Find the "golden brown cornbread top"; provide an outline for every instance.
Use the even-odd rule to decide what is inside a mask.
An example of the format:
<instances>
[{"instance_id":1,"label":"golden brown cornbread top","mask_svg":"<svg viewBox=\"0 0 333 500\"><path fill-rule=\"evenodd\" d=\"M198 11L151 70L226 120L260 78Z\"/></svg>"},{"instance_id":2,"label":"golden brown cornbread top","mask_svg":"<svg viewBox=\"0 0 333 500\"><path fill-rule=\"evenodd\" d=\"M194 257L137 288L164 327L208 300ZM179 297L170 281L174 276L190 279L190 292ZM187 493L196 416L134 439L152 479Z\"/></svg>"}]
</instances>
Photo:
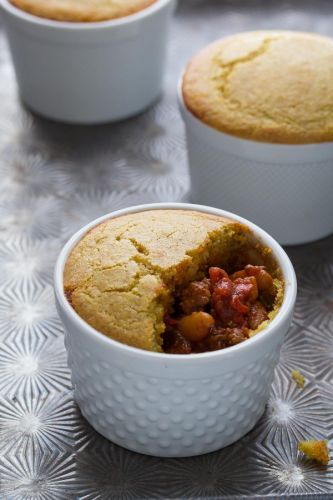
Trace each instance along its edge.
<instances>
[{"instance_id":1,"label":"golden brown cornbread top","mask_svg":"<svg viewBox=\"0 0 333 500\"><path fill-rule=\"evenodd\" d=\"M156 2L156 0L10 0L15 6L31 14L41 17L59 21L76 22L93 22L109 20L127 16L135 13L146 8Z\"/></svg>"},{"instance_id":2,"label":"golden brown cornbread top","mask_svg":"<svg viewBox=\"0 0 333 500\"><path fill-rule=\"evenodd\" d=\"M151 351L162 351L162 335L165 329L164 316L171 312L176 294L191 281L203 278L209 266L221 264L244 267L244 263L265 265L276 279L277 295L274 308L269 317L252 335L263 329L277 313L283 298L283 283L280 270L270 249L262 245L246 226L226 218L189 210L173 210L163 209L135 213L108 220L95 227L84 236L74 248L69 256L64 269L64 289L69 301L78 314L93 327L108 336L123 343Z\"/></svg>"},{"instance_id":3,"label":"golden brown cornbread top","mask_svg":"<svg viewBox=\"0 0 333 500\"><path fill-rule=\"evenodd\" d=\"M333 40L319 35L298 32L278 31L259 31L234 35L214 43L197 54L188 65L183 79L183 95L186 107L197 117L206 124L225 133L252 140L275 143L296 144L317 143L333 140Z\"/></svg>"},{"instance_id":4,"label":"golden brown cornbread top","mask_svg":"<svg viewBox=\"0 0 333 500\"><path fill-rule=\"evenodd\" d=\"M64 273L64 289L73 307L82 318L99 331L121 342L148 350L161 351L161 334L164 329L163 319L165 311L172 299L171 294L175 286L182 280L188 281L195 278L201 265L214 257L213 252L225 250L223 239L224 231L248 233L248 229L237 223L224 218L192 211L176 210L153 210L127 215L106 221L89 231L72 251L66 263Z\"/></svg>"}]
</instances>

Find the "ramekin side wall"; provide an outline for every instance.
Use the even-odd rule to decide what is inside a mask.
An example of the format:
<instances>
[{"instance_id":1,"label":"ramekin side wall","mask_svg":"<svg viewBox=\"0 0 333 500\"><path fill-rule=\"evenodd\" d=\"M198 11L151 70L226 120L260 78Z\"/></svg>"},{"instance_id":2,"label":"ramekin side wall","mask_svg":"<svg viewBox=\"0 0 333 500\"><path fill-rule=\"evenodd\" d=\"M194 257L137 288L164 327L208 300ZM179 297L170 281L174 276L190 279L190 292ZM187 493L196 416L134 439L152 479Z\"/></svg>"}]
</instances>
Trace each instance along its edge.
<instances>
[{"instance_id":1,"label":"ramekin side wall","mask_svg":"<svg viewBox=\"0 0 333 500\"><path fill-rule=\"evenodd\" d=\"M190 456L210 452L231 444L252 429L264 411L283 339L291 320L291 314L270 339L244 356L239 352L226 363L219 357L202 359L176 368L163 361L137 360L126 352L121 353L97 344L63 316L60 310L65 329L66 345L76 399L84 416L97 431L112 441L126 448L145 454L168 457Z\"/></svg>"},{"instance_id":2,"label":"ramekin side wall","mask_svg":"<svg viewBox=\"0 0 333 500\"><path fill-rule=\"evenodd\" d=\"M230 137L207 126L192 115L184 106L181 98L180 105L186 128L188 155L192 186L192 202L211 205L225 209L251 220L267 231L282 244L288 245L304 243L324 237L333 232L333 199L332 195L333 177L333 143L310 145L279 145L267 144Z\"/></svg>"},{"instance_id":3,"label":"ramekin side wall","mask_svg":"<svg viewBox=\"0 0 333 500\"><path fill-rule=\"evenodd\" d=\"M142 15L136 20L114 26L95 23L92 27L78 26L64 29L62 24L32 23L29 16L17 17L11 10L3 9L4 22L7 32L19 87L22 98L31 109L50 118L63 121L82 123L94 123L112 121L136 114L150 105L161 94L166 54L168 30L175 0L161 0L161 8L155 8L151 14Z\"/></svg>"}]
</instances>

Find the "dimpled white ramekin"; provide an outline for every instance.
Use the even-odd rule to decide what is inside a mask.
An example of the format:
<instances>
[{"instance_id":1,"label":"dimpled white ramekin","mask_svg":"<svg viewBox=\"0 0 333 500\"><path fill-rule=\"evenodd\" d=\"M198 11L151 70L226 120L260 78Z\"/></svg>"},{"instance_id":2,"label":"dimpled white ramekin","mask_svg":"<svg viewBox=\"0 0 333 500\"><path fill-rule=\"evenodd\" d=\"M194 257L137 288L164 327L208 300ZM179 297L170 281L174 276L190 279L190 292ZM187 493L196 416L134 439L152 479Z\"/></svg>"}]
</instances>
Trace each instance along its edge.
<instances>
[{"instance_id":1,"label":"dimpled white ramekin","mask_svg":"<svg viewBox=\"0 0 333 500\"><path fill-rule=\"evenodd\" d=\"M131 450L160 457L181 457L197 455L213 451L233 443L251 430L263 413L268 397L275 367L278 361L281 345L291 322L296 294L296 278L291 262L282 248L265 232L246 220L221 210L197 205L169 203L145 205L118 211L95 220L75 234L62 250L57 262L55 272L55 294L58 311L65 330L65 341L76 399L84 416L97 431L115 443ZM63 291L63 272L65 263L72 249L91 228L110 218L140 211L165 208L172 209L194 210L228 217L246 224L261 241L271 249L282 270L285 282L285 297L279 313L266 330L241 344L219 351L188 355L171 355L140 350L117 342L101 334L79 317L67 301Z\"/></svg>"},{"instance_id":2,"label":"dimpled white ramekin","mask_svg":"<svg viewBox=\"0 0 333 500\"><path fill-rule=\"evenodd\" d=\"M288 145L272 144L241 139L221 132L207 125L194 116L186 107L183 100L181 78L178 90L178 96L181 113L185 122L189 162L192 186L192 201L223 208L251 220L267 231L283 245L300 244L316 240L333 233L333 142L307 145Z\"/></svg>"},{"instance_id":3,"label":"dimpled white ramekin","mask_svg":"<svg viewBox=\"0 0 333 500\"><path fill-rule=\"evenodd\" d=\"M66 122L88 124L118 120L135 114L145 109L156 100L162 91L162 86L166 52L168 30L175 0L158 0L149 7L135 14L118 19L108 21L87 23L63 22L50 20L31 15L13 6L9 0L0 0L4 23L8 37L19 88L23 101L34 111L49 118Z\"/></svg>"}]
</instances>

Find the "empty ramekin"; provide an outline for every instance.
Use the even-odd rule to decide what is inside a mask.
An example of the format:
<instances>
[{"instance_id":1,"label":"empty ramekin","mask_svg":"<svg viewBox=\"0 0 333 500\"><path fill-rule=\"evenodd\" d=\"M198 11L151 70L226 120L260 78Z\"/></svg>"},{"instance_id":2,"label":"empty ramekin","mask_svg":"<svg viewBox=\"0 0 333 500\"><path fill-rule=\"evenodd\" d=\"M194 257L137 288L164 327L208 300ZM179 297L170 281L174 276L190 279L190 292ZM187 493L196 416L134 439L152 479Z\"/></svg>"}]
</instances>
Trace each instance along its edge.
<instances>
[{"instance_id":1,"label":"empty ramekin","mask_svg":"<svg viewBox=\"0 0 333 500\"><path fill-rule=\"evenodd\" d=\"M150 455L165 457L183 457L197 455L213 451L231 444L252 429L264 411L283 339L291 323L296 294L296 279L292 265L287 255L275 240L258 227L244 219L219 209L187 204L168 203L137 206L111 213L92 222L75 234L62 250L57 262L55 272L55 294L58 311L65 330L65 341L76 399L84 416L97 431L115 443L131 450ZM72 249L89 230L107 219L141 211L166 208L198 211L228 217L247 225L263 244L271 248L282 271L285 283L285 295L280 311L265 330L241 344L219 351L187 355L174 355L144 351L117 342L96 331L78 316L65 297L63 289L63 276L64 266Z\"/></svg>"},{"instance_id":2,"label":"empty ramekin","mask_svg":"<svg viewBox=\"0 0 333 500\"><path fill-rule=\"evenodd\" d=\"M178 96L181 113L185 123L192 188L192 197L191 201L223 208L250 219L267 231L282 244L289 245L305 243L327 236L333 232L333 142L302 145L288 145L272 144L247 140L223 133L205 124L191 113L185 106L182 93L182 77L178 89Z\"/></svg>"},{"instance_id":3,"label":"empty ramekin","mask_svg":"<svg viewBox=\"0 0 333 500\"><path fill-rule=\"evenodd\" d=\"M86 124L99 123L118 120L133 115L147 108L162 93L163 74L166 53L168 29L175 0L158 0L149 7L135 14L110 21L85 23L63 22L50 20L31 15L13 6L9 0L0 0L4 23L8 37L20 92L23 100L33 111L49 118L66 122Z\"/></svg>"}]
</instances>

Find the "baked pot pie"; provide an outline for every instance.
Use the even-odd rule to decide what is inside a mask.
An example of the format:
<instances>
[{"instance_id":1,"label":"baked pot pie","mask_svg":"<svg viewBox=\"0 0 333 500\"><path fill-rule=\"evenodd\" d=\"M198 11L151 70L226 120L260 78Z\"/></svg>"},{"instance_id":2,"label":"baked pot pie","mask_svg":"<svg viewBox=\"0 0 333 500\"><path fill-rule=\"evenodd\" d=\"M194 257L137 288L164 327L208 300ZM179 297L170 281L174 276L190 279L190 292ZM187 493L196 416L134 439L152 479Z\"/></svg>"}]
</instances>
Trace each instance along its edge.
<instances>
[{"instance_id":1,"label":"baked pot pie","mask_svg":"<svg viewBox=\"0 0 333 500\"><path fill-rule=\"evenodd\" d=\"M113 0L109 1L101 0L10 0L13 5L27 12L36 16L53 20L69 22L93 22L111 20L127 16L138 12L152 5L157 0Z\"/></svg>"},{"instance_id":2,"label":"baked pot pie","mask_svg":"<svg viewBox=\"0 0 333 500\"><path fill-rule=\"evenodd\" d=\"M333 117L332 113L333 99L333 39L315 34L299 32L270 30L239 33L214 42L195 55L186 67L183 79L182 94L186 108L203 123L223 133L249 140L280 144L309 144L333 141Z\"/></svg>"},{"instance_id":3,"label":"baked pot pie","mask_svg":"<svg viewBox=\"0 0 333 500\"><path fill-rule=\"evenodd\" d=\"M280 271L269 248L262 246L245 225L223 217L189 210L171 210L165 209L135 213L108 220L89 231L74 248L70 254L64 269L64 289L68 300L78 315L98 331L113 339L131 346L151 351L178 354L196 353L225 348L243 341L265 328L277 313L282 302L284 286Z\"/></svg>"}]
</instances>

